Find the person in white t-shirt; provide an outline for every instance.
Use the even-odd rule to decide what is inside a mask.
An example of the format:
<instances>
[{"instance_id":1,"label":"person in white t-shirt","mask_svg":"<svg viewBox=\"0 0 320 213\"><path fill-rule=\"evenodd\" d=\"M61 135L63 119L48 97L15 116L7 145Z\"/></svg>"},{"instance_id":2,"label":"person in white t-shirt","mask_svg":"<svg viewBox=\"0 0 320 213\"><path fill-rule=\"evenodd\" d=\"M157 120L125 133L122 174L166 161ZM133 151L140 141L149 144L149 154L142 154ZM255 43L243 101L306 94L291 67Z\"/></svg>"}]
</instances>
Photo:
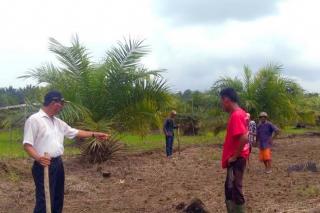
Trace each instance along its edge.
<instances>
[{"instance_id":1,"label":"person in white t-shirt","mask_svg":"<svg viewBox=\"0 0 320 213\"><path fill-rule=\"evenodd\" d=\"M61 157L63 155L64 149L63 142L65 137L72 139L76 137L83 138L95 137L100 140L105 140L110 136L105 133L80 130L71 127L59 118L55 117L63 108L65 103L61 93L57 91L51 91L45 95L42 109L38 112L30 116L25 122L23 143L25 151L35 160L32 169L32 174L34 179L36 190L36 202L34 210L35 213L46 212L44 188L44 167L49 166L50 191L51 197L51 207L53 213L62 213L64 196L64 183L65 177L63 163ZM48 156L44 155L48 152Z\"/></svg>"}]
</instances>

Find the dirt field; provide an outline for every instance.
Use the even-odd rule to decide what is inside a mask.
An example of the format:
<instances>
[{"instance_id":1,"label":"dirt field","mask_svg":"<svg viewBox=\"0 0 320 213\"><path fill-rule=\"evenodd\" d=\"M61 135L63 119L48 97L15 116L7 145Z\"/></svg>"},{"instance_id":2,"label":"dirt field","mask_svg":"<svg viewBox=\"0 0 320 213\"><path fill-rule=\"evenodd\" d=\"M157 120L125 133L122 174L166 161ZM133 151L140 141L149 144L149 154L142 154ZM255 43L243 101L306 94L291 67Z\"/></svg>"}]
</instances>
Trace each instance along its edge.
<instances>
[{"instance_id":1,"label":"dirt field","mask_svg":"<svg viewBox=\"0 0 320 213\"><path fill-rule=\"evenodd\" d=\"M223 187L225 175L225 171L221 169L220 164L221 147L215 146L207 146L203 147L190 147L183 150L180 156L176 152L174 159L168 160L161 151L127 156L120 156L113 160L102 165L102 171L111 173L110 177L105 178L97 171L97 167L82 163L76 158L65 159L66 181L64 212L107 212L123 212L127 213L144 212L182 212L175 207L182 202L187 202L196 197L202 200L210 212L225 212ZM320 137L299 137L280 139L275 142L273 154L273 173L268 175L264 174L263 165L257 160L259 151L255 148L251 157L250 171L245 174L244 191L246 198L248 212L320 212L320 173L304 171L288 174L287 169L290 165L304 163L311 161L316 163L320 168ZM31 160L22 160L0 161L0 212L32 212L34 204L34 188L31 173Z\"/></svg>"}]
</instances>

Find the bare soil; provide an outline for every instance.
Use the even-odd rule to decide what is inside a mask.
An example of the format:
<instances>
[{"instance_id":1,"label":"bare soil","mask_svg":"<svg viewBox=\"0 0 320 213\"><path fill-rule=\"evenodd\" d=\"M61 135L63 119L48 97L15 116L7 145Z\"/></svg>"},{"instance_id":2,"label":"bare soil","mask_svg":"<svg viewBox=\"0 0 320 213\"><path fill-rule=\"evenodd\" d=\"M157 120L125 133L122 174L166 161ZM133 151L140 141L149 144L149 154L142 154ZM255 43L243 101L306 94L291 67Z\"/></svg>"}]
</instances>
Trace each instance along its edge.
<instances>
[{"instance_id":1,"label":"bare soil","mask_svg":"<svg viewBox=\"0 0 320 213\"><path fill-rule=\"evenodd\" d=\"M182 212L176 208L194 198L199 198L210 212L225 212L224 199L224 188L225 170L221 169L220 162L221 146L195 146L183 149L180 155L175 151L173 159L167 159L162 151L156 151L138 154L122 155L101 165L101 172L97 171L97 166L81 162L77 157L64 158L66 176L64 212L105 212L109 213L114 212L134 213L139 212ZM273 174L265 174L263 166L258 160L258 149L254 148L250 160L250 169L246 172L244 182L244 191L246 199L247 212L320 212L320 173L304 171L288 173L287 168L292 165L306 163L310 160L320 167L320 137L307 135L281 139L275 141L273 151ZM0 212L32 212L34 205L34 185L31 173L32 160L28 159L0 160ZM111 177L103 177L102 172L109 173Z\"/></svg>"}]
</instances>

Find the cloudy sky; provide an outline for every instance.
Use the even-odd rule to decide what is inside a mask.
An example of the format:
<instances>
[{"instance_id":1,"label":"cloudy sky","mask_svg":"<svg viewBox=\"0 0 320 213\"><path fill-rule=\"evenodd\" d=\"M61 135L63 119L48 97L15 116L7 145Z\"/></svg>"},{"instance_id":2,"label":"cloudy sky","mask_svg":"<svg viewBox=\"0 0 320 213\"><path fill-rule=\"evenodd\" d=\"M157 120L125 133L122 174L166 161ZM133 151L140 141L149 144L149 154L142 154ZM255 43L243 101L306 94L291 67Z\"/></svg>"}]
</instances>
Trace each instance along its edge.
<instances>
[{"instance_id":1,"label":"cloudy sky","mask_svg":"<svg viewBox=\"0 0 320 213\"><path fill-rule=\"evenodd\" d=\"M36 82L16 79L27 71L50 61L55 61L54 57L48 50L48 37L53 37L64 44L69 44L72 35L78 34L81 42L88 47L94 60L99 61L107 49L125 36L130 36L138 38L145 38L147 44L151 46L152 52L143 62L150 68L164 68L168 70L164 75L168 80L173 91L189 89L207 90L220 76L241 76L243 65L247 65L255 71L269 63L283 64L283 74L298 81L308 92L320 92L320 25L319 0L219 0L92 0L88 1L80 0L31 0L27 1L19 0L1 0L0 5L0 24L2 28L0 36L0 87L14 86L21 87Z\"/></svg>"}]
</instances>

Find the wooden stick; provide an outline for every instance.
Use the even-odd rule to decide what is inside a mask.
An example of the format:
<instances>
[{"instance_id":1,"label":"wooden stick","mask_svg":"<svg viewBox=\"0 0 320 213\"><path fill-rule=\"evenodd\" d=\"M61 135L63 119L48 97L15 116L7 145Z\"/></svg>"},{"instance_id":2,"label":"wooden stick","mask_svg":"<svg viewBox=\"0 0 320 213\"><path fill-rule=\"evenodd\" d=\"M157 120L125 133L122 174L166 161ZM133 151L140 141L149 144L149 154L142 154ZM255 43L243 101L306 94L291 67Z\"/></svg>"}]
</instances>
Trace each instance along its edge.
<instances>
[{"instance_id":1,"label":"wooden stick","mask_svg":"<svg viewBox=\"0 0 320 213\"><path fill-rule=\"evenodd\" d=\"M180 131L178 127L177 132L177 134L178 138L177 136L178 142L178 152L180 156Z\"/></svg>"},{"instance_id":2,"label":"wooden stick","mask_svg":"<svg viewBox=\"0 0 320 213\"><path fill-rule=\"evenodd\" d=\"M46 213L51 213L51 205L50 190L49 173L49 167L47 166L45 167L44 168L44 188L45 192L46 208ZM48 153L44 153L45 157L49 157L49 154Z\"/></svg>"}]
</instances>

